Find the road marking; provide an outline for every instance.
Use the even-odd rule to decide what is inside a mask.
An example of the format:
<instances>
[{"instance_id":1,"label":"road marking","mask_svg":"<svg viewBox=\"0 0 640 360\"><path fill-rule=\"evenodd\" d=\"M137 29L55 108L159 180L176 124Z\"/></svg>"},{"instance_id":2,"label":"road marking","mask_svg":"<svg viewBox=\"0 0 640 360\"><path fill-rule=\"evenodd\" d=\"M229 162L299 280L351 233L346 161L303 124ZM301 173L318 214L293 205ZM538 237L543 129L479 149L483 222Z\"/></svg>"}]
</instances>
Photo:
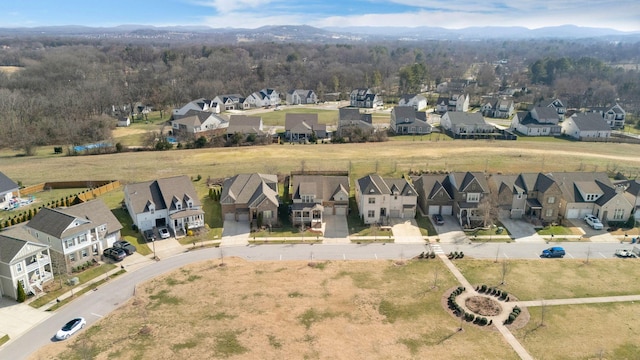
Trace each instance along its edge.
<instances>
[{"instance_id":1,"label":"road marking","mask_svg":"<svg viewBox=\"0 0 640 360\"><path fill-rule=\"evenodd\" d=\"M600 252L597 253L601 255L599 256L602 256L604 258L608 258Z\"/></svg>"},{"instance_id":2,"label":"road marking","mask_svg":"<svg viewBox=\"0 0 640 360\"><path fill-rule=\"evenodd\" d=\"M573 259L575 258L569 253L566 253L566 255Z\"/></svg>"},{"instance_id":3,"label":"road marking","mask_svg":"<svg viewBox=\"0 0 640 360\"><path fill-rule=\"evenodd\" d=\"M101 318L104 316L94 313L90 313L93 315L97 317Z\"/></svg>"},{"instance_id":4,"label":"road marking","mask_svg":"<svg viewBox=\"0 0 640 360\"><path fill-rule=\"evenodd\" d=\"M280 253L279 259L282 260L282 255Z\"/></svg>"},{"instance_id":5,"label":"road marking","mask_svg":"<svg viewBox=\"0 0 640 360\"><path fill-rule=\"evenodd\" d=\"M377 254L374 253L375 259L377 260L378 259Z\"/></svg>"},{"instance_id":6,"label":"road marking","mask_svg":"<svg viewBox=\"0 0 640 360\"><path fill-rule=\"evenodd\" d=\"M346 256L343 252L343 260L346 260Z\"/></svg>"}]
</instances>

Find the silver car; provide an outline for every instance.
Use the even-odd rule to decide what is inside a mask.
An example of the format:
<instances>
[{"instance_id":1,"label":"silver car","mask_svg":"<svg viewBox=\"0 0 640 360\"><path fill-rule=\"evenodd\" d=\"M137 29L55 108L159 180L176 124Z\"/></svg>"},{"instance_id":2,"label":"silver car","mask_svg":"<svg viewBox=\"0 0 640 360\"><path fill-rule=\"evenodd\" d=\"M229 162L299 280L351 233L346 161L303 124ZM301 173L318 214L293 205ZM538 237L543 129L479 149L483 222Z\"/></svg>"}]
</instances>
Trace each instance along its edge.
<instances>
[{"instance_id":1,"label":"silver car","mask_svg":"<svg viewBox=\"0 0 640 360\"><path fill-rule=\"evenodd\" d=\"M63 340L68 339L72 335L77 332L81 329L86 325L86 321L83 317L79 317L73 319L65 324L55 335L56 339Z\"/></svg>"}]
</instances>

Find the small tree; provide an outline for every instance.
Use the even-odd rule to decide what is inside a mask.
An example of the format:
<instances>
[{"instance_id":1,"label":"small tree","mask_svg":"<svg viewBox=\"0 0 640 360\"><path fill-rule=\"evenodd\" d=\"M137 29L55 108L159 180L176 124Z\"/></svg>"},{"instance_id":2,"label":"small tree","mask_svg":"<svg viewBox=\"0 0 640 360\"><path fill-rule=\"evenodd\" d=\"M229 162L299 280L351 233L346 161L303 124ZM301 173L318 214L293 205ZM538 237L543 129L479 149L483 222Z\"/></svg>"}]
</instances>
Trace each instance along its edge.
<instances>
[{"instance_id":1,"label":"small tree","mask_svg":"<svg viewBox=\"0 0 640 360\"><path fill-rule=\"evenodd\" d=\"M19 281L18 280L17 287L17 301L21 303L25 301L26 299L26 294L21 282Z\"/></svg>"}]
</instances>

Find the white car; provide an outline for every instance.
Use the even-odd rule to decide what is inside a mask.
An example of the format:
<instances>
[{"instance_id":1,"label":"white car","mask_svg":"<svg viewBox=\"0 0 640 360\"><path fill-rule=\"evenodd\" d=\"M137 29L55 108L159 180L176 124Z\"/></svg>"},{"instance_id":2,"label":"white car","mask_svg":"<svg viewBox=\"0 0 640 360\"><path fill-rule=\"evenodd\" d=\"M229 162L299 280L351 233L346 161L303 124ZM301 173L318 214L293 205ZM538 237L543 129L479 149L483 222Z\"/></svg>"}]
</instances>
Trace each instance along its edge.
<instances>
[{"instance_id":1,"label":"white car","mask_svg":"<svg viewBox=\"0 0 640 360\"><path fill-rule=\"evenodd\" d=\"M599 219L595 216L590 214L588 215L586 215L584 219L587 223L589 225L594 229L597 230L601 230L603 229L603 225Z\"/></svg>"},{"instance_id":2,"label":"white car","mask_svg":"<svg viewBox=\"0 0 640 360\"><path fill-rule=\"evenodd\" d=\"M72 335L81 329L86 325L86 321L83 317L78 317L68 322L56 333L55 337L59 340L63 340L68 339Z\"/></svg>"},{"instance_id":3,"label":"white car","mask_svg":"<svg viewBox=\"0 0 640 360\"><path fill-rule=\"evenodd\" d=\"M164 227L160 227L158 230L159 234L162 239L165 239L170 237L170 233L168 229L169 228Z\"/></svg>"}]
</instances>

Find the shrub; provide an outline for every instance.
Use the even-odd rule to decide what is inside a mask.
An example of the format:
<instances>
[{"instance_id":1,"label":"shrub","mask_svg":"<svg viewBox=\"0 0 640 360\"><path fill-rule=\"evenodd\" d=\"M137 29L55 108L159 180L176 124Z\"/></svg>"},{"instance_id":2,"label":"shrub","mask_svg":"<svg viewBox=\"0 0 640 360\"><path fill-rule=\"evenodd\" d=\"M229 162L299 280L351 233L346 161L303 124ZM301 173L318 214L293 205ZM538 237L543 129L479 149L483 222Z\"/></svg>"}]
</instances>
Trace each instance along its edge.
<instances>
[{"instance_id":1,"label":"shrub","mask_svg":"<svg viewBox=\"0 0 640 360\"><path fill-rule=\"evenodd\" d=\"M487 286L483 284L480 289L480 291L481 293L485 293L487 290Z\"/></svg>"},{"instance_id":2,"label":"shrub","mask_svg":"<svg viewBox=\"0 0 640 360\"><path fill-rule=\"evenodd\" d=\"M26 299L26 294L21 282L19 281L18 280L17 287L17 301L20 303L24 302Z\"/></svg>"}]
</instances>

